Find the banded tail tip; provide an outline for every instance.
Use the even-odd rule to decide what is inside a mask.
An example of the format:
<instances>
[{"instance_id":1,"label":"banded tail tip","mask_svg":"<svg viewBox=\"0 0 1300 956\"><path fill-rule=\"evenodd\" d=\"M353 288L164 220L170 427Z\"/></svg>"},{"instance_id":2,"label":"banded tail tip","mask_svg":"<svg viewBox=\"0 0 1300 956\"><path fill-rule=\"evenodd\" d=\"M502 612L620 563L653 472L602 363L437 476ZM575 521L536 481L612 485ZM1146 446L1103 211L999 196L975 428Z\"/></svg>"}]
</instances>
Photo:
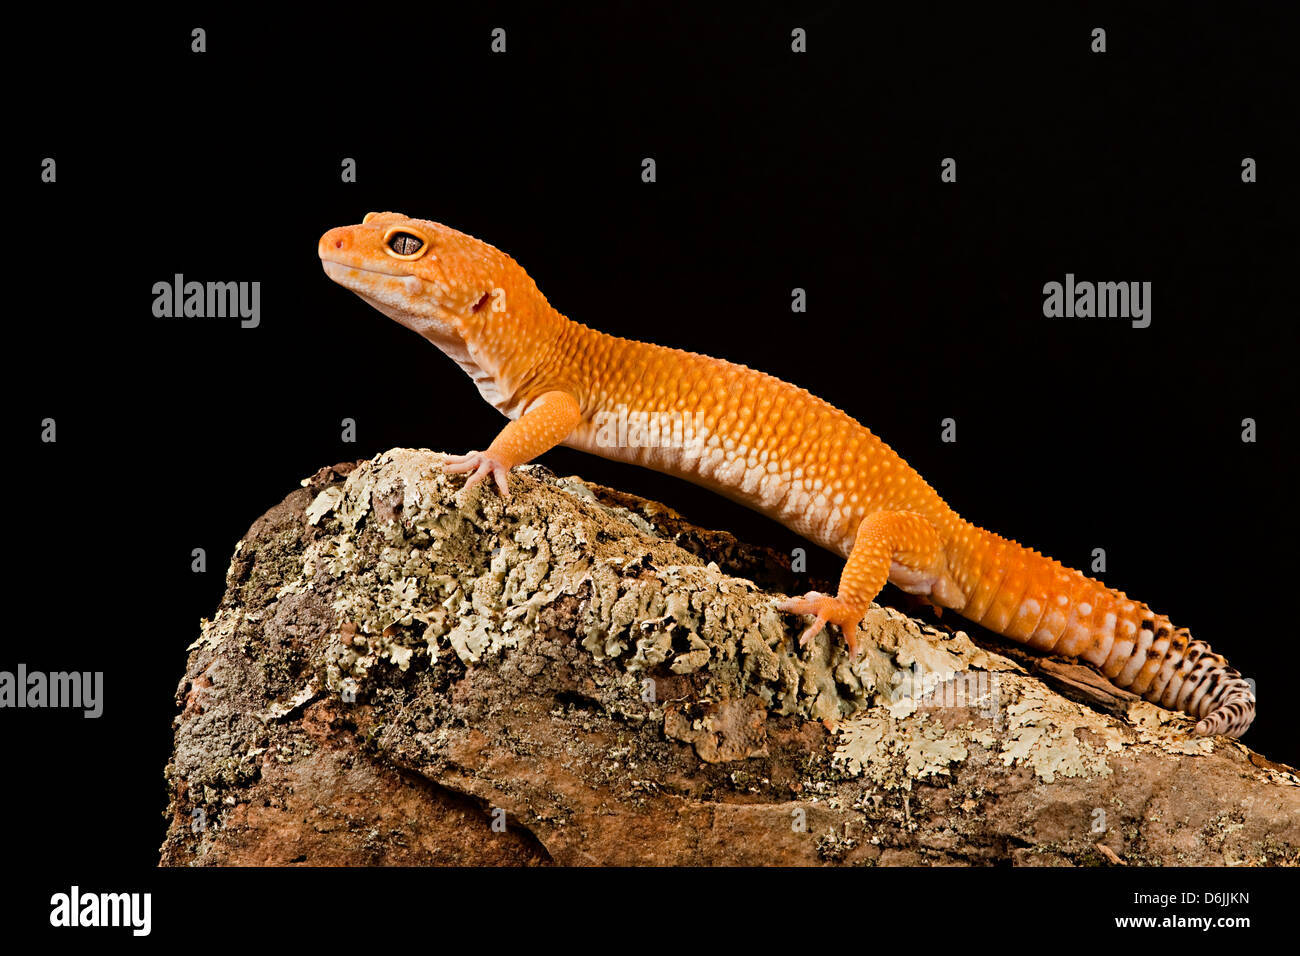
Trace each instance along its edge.
<instances>
[{"instance_id":1,"label":"banded tail tip","mask_svg":"<svg viewBox=\"0 0 1300 956\"><path fill-rule=\"evenodd\" d=\"M1244 688L1234 690L1214 709L1199 720L1194 729L1197 735L1223 735L1236 738L1242 736L1254 720L1255 714L1255 698L1248 685L1243 681Z\"/></svg>"},{"instance_id":2,"label":"banded tail tip","mask_svg":"<svg viewBox=\"0 0 1300 956\"><path fill-rule=\"evenodd\" d=\"M1181 650L1181 661L1171 657L1167 663L1177 662L1177 668L1171 680L1161 686L1151 686L1143 697L1198 718L1193 733L1204 736L1221 735L1240 738L1247 730L1255 718L1256 698L1254 685L1203 641L1190 639ZM1185 629L1178 629L1177 636L1187 635Z\"/></svg>"}]
</instances>

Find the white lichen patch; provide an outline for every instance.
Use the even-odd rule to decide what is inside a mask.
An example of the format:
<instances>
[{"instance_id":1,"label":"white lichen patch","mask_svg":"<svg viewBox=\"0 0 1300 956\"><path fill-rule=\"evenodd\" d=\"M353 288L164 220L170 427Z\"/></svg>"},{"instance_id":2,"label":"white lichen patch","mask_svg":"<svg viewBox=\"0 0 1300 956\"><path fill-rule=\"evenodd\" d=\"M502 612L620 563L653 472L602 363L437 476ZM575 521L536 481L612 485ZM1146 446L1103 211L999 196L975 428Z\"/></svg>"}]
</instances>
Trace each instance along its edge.
<instances>
[{"instance_id":1,"label":"white lichen patch","mask_svg":"<svg viewBox=\"0 0 1300 956\"><path fill-rule=\"evenodd\" d=\"M343 490L334 484L320 492L305 511L309 525L317 525L322 518L334 510L343 497Z\"/></svg>"},{"instance_id":2,"label":"white lichen patch","mask_svg":"<svg viewBox=\"0 0 1300 956\"><path fill-rule=\"evenodd\" d=\"M893 789L910 790L913 781L948 774L952 765L968 758L967 735L963 729L946 730L940 722L923 713L900 720L874 713L863 713L838 725L839 740L833 758L836 765L851 776L863 776L878 785Z\"/></svg>"},{"instance_id":3,"label":"white lichen patch","mask_svg":"<svg viewBox=\"0 0 1300 956\"><path fill-rule=\"evenodd\" d=\"M262 720L272 720L281 718L293 712L315 697L319 691L319 687L316 681L312 680L296 693L286 700L276 702L270 705L263 714L259 715Z\"/></svg>"},{"instance_id":4,"label":"white lichen patch","mask_svg":"<svg viewBox=\"0 0 1300 956\"><path fill-rule=\"evenodd\" d=\"M965 760L969 753L960 731L947 731L940 722L926 719L929 715L922 715L919 730L909 738L905 752L906 760L906 772L911 779L919 779L938 774L947 774L951 765Z\"/></svg>"},{"instance_id":5,"label":"white lichen patch","mask_svg":"<svg viewBox=\"0 0 1300 956\"><path fill-rule=\"evenodd\" d=\"M240 614L223 609L211 620L205 618L200 620L200 635L186 649L188 653L200 648L212 648L217 646L228 639L234 632L239 622Z\"/></svg>"},{"instance_id":6,"label":"white lichen patch","mask_svg":"<svg viewBox=\"0 0 1300 956\"><path fill-rule=\"evenodd\" d=\"M1051 784L1058 776L1079 777L1111 774L1111 770L1104 754L1122 749L1123 742L1112 722L1056 695L1038 682L1015 678L1014 688L1019 697L1007 707L1007 725L999 755L1005 766L1019 765L1030 766L1042 780ZM1101 749L1083 740L1077 732L1080 727L1086 728L1090 736L1102 740Z\"/></svg>"},{"instance_id":7,"label":"white lichen patch","mask_svg":"<svg viewBox=\"0 0 1300 956\"><path fill-rule=\"evenodd\" d=\"M1214 752L1215 742L1213 737L1195 735L1191 732L1195 721L1180 712L1170 711L1143 700L1130 703L1127 710L1127 718L1137 731L1138 739L1142 742L1156 745L1167 752L1191 755L1206 755Z\"/></svg>"},{"instance_id":8,"label":"white lichen patch","mask_svg":"<svg viewBox=\"0 0 1300 956\"><path fill-rule=\"evenodd\" d=\"M1060 777L1090 777L1112 773L1107 756L1137 743L1115 719L1094 712L1057 695L1038 682L1018 674L998 674L999 688L989 699L974 698L958 702L975 708L978 714L993 720L968 719L947 729L930 708L938 697L930 681L917 681L916 688L925 694L900 696L838 725L835 763L852 776L862 775L882 786L906 790L914 780L945 773L968 758L973 746L994 753L1005 767L1029 767L1042 780L1049 783ZM997 710L985 710L988 704L997 704ZM917 671L903 674L915 680ZM907 683L894 678L894 686Z\"/></svg>"},{"instance_id":9,"label":"white lichen patch","mask_svg":"<svg viewBox=\"0 0 1300 956\"><path fill-rule=\"evenodd\" d=\"M832 759L852 776L864 775L878 784L883 784L890 775L892 761L889 740L894 722L889 718L870 713L864 713L837 725L839 741Z\"/></svg>"}]
</instances>

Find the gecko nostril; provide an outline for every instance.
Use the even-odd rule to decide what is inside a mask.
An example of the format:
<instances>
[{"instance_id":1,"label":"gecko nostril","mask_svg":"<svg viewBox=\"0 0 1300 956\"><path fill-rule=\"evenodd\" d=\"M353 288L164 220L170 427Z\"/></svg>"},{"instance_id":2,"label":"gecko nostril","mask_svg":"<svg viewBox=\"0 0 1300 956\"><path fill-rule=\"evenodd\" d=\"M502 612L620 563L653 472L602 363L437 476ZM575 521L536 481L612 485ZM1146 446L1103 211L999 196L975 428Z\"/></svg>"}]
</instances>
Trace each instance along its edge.
<instances>
[{"instance_id":1,"label":"gecko nostril","mask_svg":"<svg viewBox=\"0 0 1300 956\"><path fill-rule=\"evenodd\" d=\"M334 243L336 249L341 249L343 245L342 239L336 239L335 244Z\"/></svg>"}]
</instances>

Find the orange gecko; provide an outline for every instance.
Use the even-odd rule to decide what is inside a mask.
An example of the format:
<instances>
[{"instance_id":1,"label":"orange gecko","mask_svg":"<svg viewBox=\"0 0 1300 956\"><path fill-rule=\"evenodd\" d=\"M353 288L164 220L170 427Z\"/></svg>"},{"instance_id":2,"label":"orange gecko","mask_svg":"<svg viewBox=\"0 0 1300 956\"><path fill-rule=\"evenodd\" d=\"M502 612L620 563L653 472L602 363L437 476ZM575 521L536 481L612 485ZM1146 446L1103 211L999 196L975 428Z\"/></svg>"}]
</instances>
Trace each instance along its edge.
<instances>
[{"instance_id":1,"label":"orange gecko","mask_svg":"<svg viewBox=\"0 0 1300 956\"><path fill-rule=\"evenodd\" d=\"M1240 736L1254 719L1255 699L1251 685L1206 645L1139 601L960 517L899 455L854 418L804 390L758 371L707 356L602 334L558 313L514 259L482 241L438 223L387 212L368 214L361 224L330 229L318 242L325 274L388 316L432 342L470 375L483 397L510 420L487 449L448 459L446 471L470 473L467 488L490 475L505 496L509 470L560 444L689 479L765 514L806 538L848 558L835 597L814 592L778 603L779 610L815 618L799 639L802 646L829 622L839 627L853 655L859 622L887 581L1032 648L1087 660L1117 686L1197 717L1196 733Z\"/></svg>"}]
</instances>

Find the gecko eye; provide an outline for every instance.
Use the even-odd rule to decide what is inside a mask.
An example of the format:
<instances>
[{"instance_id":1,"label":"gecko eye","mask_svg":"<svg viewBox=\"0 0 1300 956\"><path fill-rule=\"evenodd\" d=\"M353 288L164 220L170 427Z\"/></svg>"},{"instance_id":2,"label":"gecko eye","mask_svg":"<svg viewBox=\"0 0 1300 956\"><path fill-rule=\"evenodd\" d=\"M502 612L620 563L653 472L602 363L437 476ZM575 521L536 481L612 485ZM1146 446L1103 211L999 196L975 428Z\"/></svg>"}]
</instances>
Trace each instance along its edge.
<instances>
[{"instance_id":1,"label":"gecko eye","mask_svg":"<svg viewBox=\"0 0 1300 956\"><path fill-rule=\"evenodd\" d=\"M386 250L390 256L403 260L412 260L420 257L426 249L426 243L423 237L406 227L395 227L386 232L384 238L384 243Z\"/></svg>"}]
</instances>

